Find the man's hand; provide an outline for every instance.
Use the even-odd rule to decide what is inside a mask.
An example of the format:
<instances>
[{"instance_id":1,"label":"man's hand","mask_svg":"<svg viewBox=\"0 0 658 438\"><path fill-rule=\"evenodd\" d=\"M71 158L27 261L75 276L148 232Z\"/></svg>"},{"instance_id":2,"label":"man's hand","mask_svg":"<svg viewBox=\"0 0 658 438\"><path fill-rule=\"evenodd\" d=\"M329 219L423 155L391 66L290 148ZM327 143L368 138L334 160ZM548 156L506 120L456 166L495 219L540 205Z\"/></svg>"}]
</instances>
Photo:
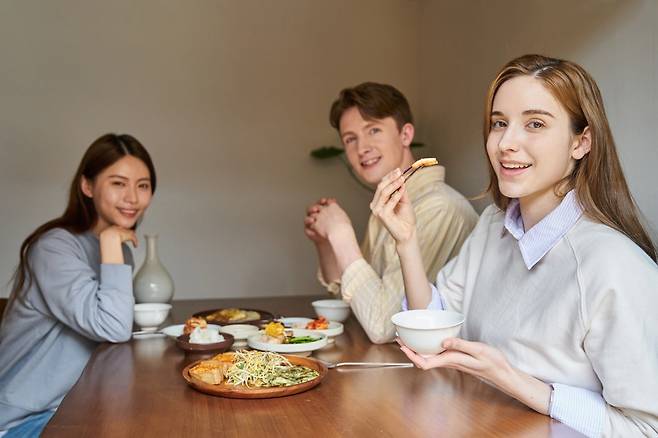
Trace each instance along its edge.
<instances>
[{"instance_id":1,"label":"man's hand","mask_svg":"<svg viewBox=\"0 0 658 438\"><path fill-rule=\"evenodd\" d=\"M351 222L347 214L333 198L322 198L307 209L307 215L305 221L305 235L315 243L320 259L320 263L325 280L340 278L344 270L354 261L362 256Z\"/></svg>"},{"instance_id":2,"label":"man's hand","mask_svg":"<svg viewBox=\"0 0 658 438\"><path fill-rule=\"evenodd\" d=\"M314 225L317 219L317 216L323 207L336 202L335 198L321 198L307 208L306 215L304 221L304 233L310 240L319 245L328 243L326 238L315 232Z\"/></svg>"},{"instance_id":3,"label":"man's hand","mask_svg":"<svg viewBox=\"0 0 658 438\"><path fill-rule=\"evenodd\" d=\"M329 202L325 205L320 207L318 212L313 215L314 222L311 226L312 231L322 239L328 239L332 236L336 236L339 232L353 230L351 221L345 211L335 201Z\"/></svg>"}]
</instances>

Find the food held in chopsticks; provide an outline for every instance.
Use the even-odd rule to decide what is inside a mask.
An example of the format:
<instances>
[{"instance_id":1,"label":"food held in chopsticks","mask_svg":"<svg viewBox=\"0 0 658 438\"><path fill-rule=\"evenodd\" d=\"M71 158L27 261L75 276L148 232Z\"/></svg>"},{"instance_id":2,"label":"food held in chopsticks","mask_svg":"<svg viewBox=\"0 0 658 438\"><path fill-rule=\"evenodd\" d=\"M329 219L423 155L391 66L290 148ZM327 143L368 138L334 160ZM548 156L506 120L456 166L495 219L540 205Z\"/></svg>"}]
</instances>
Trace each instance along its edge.
<instances>
[{"instance_id":1,"label":"food held in chopsticks","mask_svg":"<svg viewBox=\"0 0 658 438\"><path fill-rule=\"evenodd\" d=\"M438 164L438 160L435 158L421 158L413 163L407 168L406 168L402 174L405 182L418 170L424 167L430 167Z\"/></svg>"},{"instance_id":2,"label":"food held in chopsticks","mask_svg":"<svg viewBox=\"0 0 658 438\"><path fill-rule=\"evenodd\" d=\"M436 165L438 165L438 160L435 158L421 158L413 163L411 166L412 169L417 169L423 167L428 167Z\"/></svg>"},{"instance_id":3,"label":"food held in chopsticks","mask_svg":"<svg viewBox=\"0 0 658 438\"><path fill-rule=\"evenodd\" d=\"M320 339L312 336L294 336L292 331L285 329L284 325L280 322L270 322L265 326L262 338L262 342L277 344L297 344L314 342Z\"/></svg>"},{"instance_id":4,"label":"food held in chopsticks","mask_svg":"<svg viewBox=\"0 0 658 438\"><path fill-rule=\"evenodd\" d=\"M312 369L304 366L291 364L288 359L279 354L270 352L248 351L239 351L234 354L233 365L225 371L226 383L234 385L243 385L249 387L270 387L291 386L311 381L319 376L318 371Z\"/></svg>"}]
</instances>

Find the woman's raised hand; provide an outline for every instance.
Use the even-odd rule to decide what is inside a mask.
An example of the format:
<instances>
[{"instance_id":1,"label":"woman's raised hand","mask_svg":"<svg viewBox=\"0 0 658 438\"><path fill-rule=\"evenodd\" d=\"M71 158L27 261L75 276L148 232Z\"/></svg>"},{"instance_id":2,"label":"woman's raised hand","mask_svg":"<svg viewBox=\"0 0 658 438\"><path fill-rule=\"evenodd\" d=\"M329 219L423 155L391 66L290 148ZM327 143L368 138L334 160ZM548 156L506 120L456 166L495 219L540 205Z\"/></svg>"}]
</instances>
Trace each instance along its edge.
<instances>
[{"instance_id":1,"label":"woman's raised hand","mask_svg":"<svg viewBox=\"0 0 658 438\"><path fill-rule=\"evenodd\" d=\"M415 234L416 227L415 214L411 203L407 195L403 177L400 169L395 169L384 177L377 187L376 191L370 206L373 215L381 221L399 245L408 242Z\"/></svg>"},{"instance_id":2,"label":"woman's raised hand","mask_svg":"<svg viewBox=\"0 0 658 438\"><path fill-rule=\"evenodd\" d=\"M134 247L138 247L138 240L136 234L133 229L128 229L115 225L114 225L107 228L101 232L99 237L107 236L121 243L128 241L132 242Z\"/></svg>"},{"instance_id":3,"label":"woman's raised hand","mask_svg":"<svg viewBox=\"0 0 658 438\"><path fill-rule=\"evenodd\" d=\"M138 245L138 240L134 230L128 229L113 225L101 231L99 235L101 258L101 263L106 264L124 264L123 252L121 244L127 241L131 241L135 247Z\"/></svg>"}]
</instances>

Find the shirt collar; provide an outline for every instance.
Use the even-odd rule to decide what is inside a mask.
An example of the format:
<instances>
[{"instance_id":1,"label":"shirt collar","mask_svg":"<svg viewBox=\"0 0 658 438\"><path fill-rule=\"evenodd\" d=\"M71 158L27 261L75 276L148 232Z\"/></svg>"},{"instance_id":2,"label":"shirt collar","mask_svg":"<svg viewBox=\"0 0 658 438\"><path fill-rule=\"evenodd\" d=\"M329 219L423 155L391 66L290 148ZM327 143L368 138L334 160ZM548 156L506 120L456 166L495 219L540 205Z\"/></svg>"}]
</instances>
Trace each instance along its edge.
<instances>
[{"instance_id":1,"label":"shirt collar","mask_svg":"<svg viewBox=\"0 0 658 438\"><path fill-rule=\"evenodd\" d=\"M576 197L575 191L571 190L565 196L559 205L539 222L529 230L525 232L518 199L510 199L505 215L504 226L517 241L526 266L529 270L547 254L575 224L582 215L583 211Z\"/></svg>"}]
</instances>

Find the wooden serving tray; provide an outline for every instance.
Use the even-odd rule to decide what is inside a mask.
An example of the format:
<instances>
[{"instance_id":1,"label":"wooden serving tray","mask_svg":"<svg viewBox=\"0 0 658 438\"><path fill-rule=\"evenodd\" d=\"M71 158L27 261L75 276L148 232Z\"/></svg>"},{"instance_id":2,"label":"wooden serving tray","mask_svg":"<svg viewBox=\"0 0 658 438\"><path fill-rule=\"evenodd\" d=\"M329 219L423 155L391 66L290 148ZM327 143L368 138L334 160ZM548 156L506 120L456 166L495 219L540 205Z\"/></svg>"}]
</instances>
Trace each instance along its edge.
<instances>
[{"instance_id":1,"label":"wooden serving tray","mask_svg":"<svg viewBox=\"0 0 658 438\"><path fill-rule=\"evenodd\" d=\"M290 355L281 355L288 359L292 364L305 366L319 372L319 376L308 382L286 387L250 388L241 385L237 386L228 384L225 381L218 385L212 385L197 379L190 376L189 369L202 361L196 361L186 366L182 371L183 377L190 386L198 391L211 395L232 398L254 399L261 398L271 398L287 396L303 392L308 390L318 385L326 375L328 370L326 366L313 358Z\"/></svg>"}]
</instances>

